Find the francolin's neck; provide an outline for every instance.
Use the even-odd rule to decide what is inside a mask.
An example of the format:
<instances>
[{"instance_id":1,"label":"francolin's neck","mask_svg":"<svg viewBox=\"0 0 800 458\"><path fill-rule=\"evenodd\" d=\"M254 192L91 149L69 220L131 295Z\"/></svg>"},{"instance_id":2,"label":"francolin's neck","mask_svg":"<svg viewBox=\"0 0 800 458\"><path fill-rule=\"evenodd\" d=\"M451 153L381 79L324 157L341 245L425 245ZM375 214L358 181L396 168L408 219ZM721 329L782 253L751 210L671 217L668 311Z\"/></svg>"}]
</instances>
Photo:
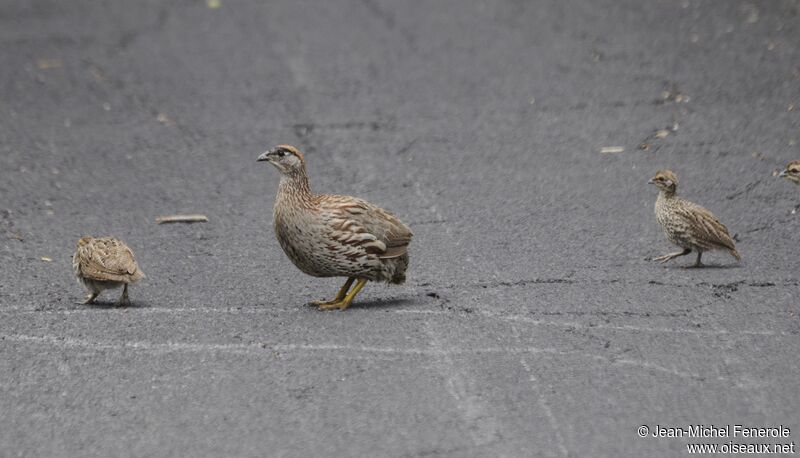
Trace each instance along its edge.
<instances>
[{"instance_id":1,"label":"francolin's neck","mask_svg":"<svg viewBox=\"0 0 800 458\"><path fill-rule=\"evenodd\" d=\"M676 196L676 191L675 187L667 190L660 190L659 197L662 199L670 199Z\"/></svg>"},{"instance_id":2,"label":"francolin's neck","mask_svg":"<svg viewBox=\"0 0 800 458\"><path fill-rule=\"evenodd\" d=\"M304 168L302 168L289 174L282 174L279 184L278 194L293 199L298 200L302 202L310 199L312 195L308 179Z\"/></svg>"}]
</instances>

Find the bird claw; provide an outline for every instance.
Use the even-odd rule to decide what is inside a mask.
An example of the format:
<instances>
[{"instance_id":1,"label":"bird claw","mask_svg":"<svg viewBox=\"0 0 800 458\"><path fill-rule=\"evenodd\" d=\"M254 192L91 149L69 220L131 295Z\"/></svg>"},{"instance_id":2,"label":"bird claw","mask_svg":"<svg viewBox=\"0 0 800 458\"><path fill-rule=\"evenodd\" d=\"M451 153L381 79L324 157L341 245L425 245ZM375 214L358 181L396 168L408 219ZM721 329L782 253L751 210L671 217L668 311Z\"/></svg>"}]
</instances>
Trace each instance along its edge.
<instances>
[{"instance_id":1,"label":"bird claw","mask_svg":"<svg viewBox=\"0 0 800 458\"><path fill-rule=\"evenodd\" d=\"M307 305L312 306L320 307L324 305L328 305L336 303L338 301L332 300L333 301L317 300L315 301L310 301Z\"/></svg>"},{"instance_id":2,"label":"bird claw","mask_svg":"<svg viewBox=\"0 0 800 458\"><path fill-rule=\"evenodd\" d=\"M121 299L114 303L114 306L117 307L129 307L131 304L130 300L126 298L127 299Z\"/></svg>"},{"instance_id":3,"label":"bird claw","mask_svg":"<svg viewBox=\"0 0 800 458\"><path fill-rule=\"evenodd\" d=\"M347 308L349 304L344 301L333 301L327 302L317 305L319 310L343 310Z\"/></svg>"}]
</instances>

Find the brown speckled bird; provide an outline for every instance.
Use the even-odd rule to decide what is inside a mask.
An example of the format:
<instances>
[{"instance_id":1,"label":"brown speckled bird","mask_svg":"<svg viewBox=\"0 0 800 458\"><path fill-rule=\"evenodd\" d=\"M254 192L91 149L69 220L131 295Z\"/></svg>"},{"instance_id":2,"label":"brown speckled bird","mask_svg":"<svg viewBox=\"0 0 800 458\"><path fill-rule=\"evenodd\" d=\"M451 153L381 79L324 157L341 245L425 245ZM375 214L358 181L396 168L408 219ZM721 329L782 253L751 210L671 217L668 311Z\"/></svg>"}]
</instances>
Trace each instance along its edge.
<instances>
[{"instance_id":1,"label":"brown speckled bird","mask_svg":"<svg viewBox=\"0 0 800 458\"><path fill-rule=\"evenodd\" d=\"M123 285L123 292L115 305L124 306L131 304L128 297L128 285L142 279L145 275L139 268L132 251L124 242L112 237L95 238L87 236L78 240L76 252L73 257L73 270L79 282L85 286L90 292L86 299L85 304L92 304L97 297L103 290L117 288Z\"/></svg>"},{"instance_id":2,"label":"brown speckled bird","mask_svg":"<svg viewBox=\"0 0 800 458\"><path fill-rule=\"evenodd\" d=\"M281 177L273 211L274 231L282 248L291 261L303 272L314 277L347 277L347 280L333 300L310 302L323 310L347 308L368 281L383 281L395 284L403 284L409 260L408 249L412 235L411 231L394 215L370 203L355 197L312 193L310 188L303 155L294 146L280 145L258 156L258 161L268 161L280 171Z\"/></svg>"},{"instance_id":3,"label":"brown speckled bird","mask_svg":"<svg viewBox=\"0 0 800 458\"><path fill-rule=\"evenodd\" d=\"M785 178L790 181L797 185L800 185L800 161L793 161L786 166L785 170L780 173L779 176Z\"/></svg>"},{"instance_id":4,"label":"brown speckled bird","mask_svg":"<svg viewBox=\"0 0 800 458\"><path fill-rule=\"evenodd\" d=\"M670 254L652 259L663 263L680 256L687 255L693 251L697 252L696 267L702 266L701 257L703 252L718 249L727 250L737 261L742 259L727 229L716 217L703 207L683 199L676 194L678 182L677 176L671 170L661 170L647 182L655 185L660 191L655 206L656 217L670 242L683 248L683 251Z\"/></svg>"}]
</instances>

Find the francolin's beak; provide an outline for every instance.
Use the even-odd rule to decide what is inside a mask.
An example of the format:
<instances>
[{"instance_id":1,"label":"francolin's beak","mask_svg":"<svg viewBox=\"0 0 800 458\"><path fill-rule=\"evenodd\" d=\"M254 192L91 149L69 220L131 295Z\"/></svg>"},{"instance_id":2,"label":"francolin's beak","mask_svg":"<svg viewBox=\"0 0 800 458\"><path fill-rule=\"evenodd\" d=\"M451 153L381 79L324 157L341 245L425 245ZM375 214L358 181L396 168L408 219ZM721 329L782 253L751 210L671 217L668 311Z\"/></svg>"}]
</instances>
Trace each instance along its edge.
<instances>
[{"instance_id":1,"label":"francolin's beak","mask_svg":"<svg viewBox=\"0 0 800 458\"><path fill-rule=\"evenodd\" d=\"M655 184L654 178L650 178L652 179L649 179L647 183L650 184Z\"/></svg>"},{"instance_id":2,"label":"francolin's beak","mask_svg":"<svg viewBox=\"0 0 800 458\"><path fill-rule=\"evenodd\" d=\"M787 175L787 171L785 170L779 173L778 177L786 177Z\"/></svg>"},{"instance_id":3,"label":"francolin's beak","mask_svg":"<svg viewBox=\"0 0 800 458\"><path fill-rule=\"evenodd\" d=\"M258 156L257 161L268 161L269 159L269 155L271 152L272 151L267 151Z\"/></svg>"}]
</instances>

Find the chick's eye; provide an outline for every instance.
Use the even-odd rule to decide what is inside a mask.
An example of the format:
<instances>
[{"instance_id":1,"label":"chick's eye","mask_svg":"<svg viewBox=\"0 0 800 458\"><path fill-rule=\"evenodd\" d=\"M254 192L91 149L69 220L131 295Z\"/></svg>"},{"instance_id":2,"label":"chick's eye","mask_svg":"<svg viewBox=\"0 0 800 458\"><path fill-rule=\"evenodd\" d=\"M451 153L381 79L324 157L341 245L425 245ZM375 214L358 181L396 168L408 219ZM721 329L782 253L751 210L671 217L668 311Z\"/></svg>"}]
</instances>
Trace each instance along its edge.
<instances>
[{"instance_id":1,"label":"chick's eye","mask_svg":"<svg viewBox=\"0 0 800 458\"><path fill-rule=\"evenodd\" d=\"M800 169L790 169L789 172L793 174L797 174L800 173Z\"/></svg>"},{"instance_id":2,"label":"chick's eye","mask_svg":"<svg viewBox=\"0 0 800 458\"><path fill-rule=\"evenodd\" d=\"M278 152L277 150L277 154L279 157L283 157L285 156L285 152L283 150L279 150Z\"/></svg>"}]
</instances>

